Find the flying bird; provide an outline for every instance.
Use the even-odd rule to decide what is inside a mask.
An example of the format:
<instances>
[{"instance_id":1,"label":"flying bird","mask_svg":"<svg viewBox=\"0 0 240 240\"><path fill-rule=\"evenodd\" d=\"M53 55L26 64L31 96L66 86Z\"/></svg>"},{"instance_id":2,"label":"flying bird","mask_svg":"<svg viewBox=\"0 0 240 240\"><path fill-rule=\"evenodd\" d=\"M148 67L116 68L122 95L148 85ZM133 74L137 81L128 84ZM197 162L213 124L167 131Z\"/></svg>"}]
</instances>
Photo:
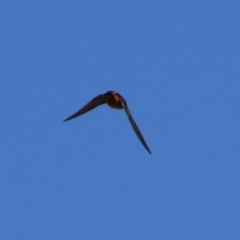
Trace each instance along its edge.
<instances>
[{"instance_id":1,"label":"flying bird","mask_svg":"<svg viewBox=\"0 0 240 240\"><path fill-rule=\"evenodd\" d=\"M132 116L125 100L120 94L115 91L109 91L104 94L99 95L94 98L74 114L64 120L64 122L65 122L72 119L77 117L95 108L100 105L107 103L110 107L117 109L124 109L131 124L137 136L147 151L151 154L151 152L141 133Z\"/></svg>"}]
</instances>

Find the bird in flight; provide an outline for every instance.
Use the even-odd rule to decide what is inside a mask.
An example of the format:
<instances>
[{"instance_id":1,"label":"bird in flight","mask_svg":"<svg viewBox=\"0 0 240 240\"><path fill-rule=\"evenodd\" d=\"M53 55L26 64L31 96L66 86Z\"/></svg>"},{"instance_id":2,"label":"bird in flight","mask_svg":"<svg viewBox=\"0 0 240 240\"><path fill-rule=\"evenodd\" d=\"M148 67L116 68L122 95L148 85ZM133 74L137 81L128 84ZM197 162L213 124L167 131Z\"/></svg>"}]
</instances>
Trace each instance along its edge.
<instances>
[{"instance_id":1,"label":"bird in flight","mask_svg":"<svg viewBox=\"0 0 240 240\"><path fill-rule=\"evenodd\" d=\"M100 105L107 103L110 107L117 109L124 109L131 124L137 136L147 151L151 154L151 152L141 133L134 120L132 116L125 100L120 94L115 91L109 91L104 94L99 95L94 98L74 114L64 120L64 122L65 122L72 119L77 117L95 108Z\"/></svg>"}]
</instances>

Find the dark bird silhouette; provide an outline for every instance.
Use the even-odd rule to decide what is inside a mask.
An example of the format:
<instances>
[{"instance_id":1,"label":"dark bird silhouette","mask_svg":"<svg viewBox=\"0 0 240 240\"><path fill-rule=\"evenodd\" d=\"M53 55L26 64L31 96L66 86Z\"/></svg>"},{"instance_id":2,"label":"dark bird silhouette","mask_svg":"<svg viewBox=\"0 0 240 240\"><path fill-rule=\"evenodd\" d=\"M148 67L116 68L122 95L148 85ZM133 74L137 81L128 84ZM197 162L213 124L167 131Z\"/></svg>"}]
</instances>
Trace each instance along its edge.
<instances>
[{"instance_id":1,"label":"dark bird silhouette","mask_svg":"<svg viewBox=\"0 0 240 240\"><path fill-rule=\"evenodd\" d=\"M151 154L151 152L141 133L134 120L128 108L127 104L125 100L120 94L115 91L109 91L104 94L101 94L94 98L82 108L72 115L64 120L64 122L70 120L79 116L95 108L100 105L107 103L110 107L117 109L124 109L133 128L136 134L143 145L147 151Z\"/></svg>"}]
</instances>

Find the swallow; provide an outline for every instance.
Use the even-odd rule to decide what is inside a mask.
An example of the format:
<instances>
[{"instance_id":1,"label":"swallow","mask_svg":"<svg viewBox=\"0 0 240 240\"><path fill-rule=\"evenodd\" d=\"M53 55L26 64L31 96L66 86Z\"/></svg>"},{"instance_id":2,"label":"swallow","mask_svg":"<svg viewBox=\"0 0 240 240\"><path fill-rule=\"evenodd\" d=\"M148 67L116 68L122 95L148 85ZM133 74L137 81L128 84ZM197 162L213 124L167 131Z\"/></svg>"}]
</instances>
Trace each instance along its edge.
<instances>
[{"instance_id":1,"label":"swallow","mask_svg":"<svg viewBox=\"0 0 240 240\"><path fill-rule=\"evenodd\" d=\"M83 114L97 107L106 103L110 107L116 109L120 109L118 110L124 109L131 124L136 134L140 141L148 152L152 154L138 127L134 120L132 116L125 100L120 94L115 91L109 91L107 92L99 95L94 98L79 110L72 115L65 119L63 122L65 122L72 119L82 115Z\"/></svg>"}]
</instances>

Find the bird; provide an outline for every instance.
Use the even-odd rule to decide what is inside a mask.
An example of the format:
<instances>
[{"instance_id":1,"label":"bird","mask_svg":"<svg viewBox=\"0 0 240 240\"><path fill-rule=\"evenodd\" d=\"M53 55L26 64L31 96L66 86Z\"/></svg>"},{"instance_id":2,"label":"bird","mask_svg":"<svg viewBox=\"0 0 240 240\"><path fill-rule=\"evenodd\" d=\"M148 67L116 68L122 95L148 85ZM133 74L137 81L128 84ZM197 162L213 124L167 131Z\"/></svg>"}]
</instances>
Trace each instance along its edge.
<instances>
[{"instance_id":1,"label":"bird","mask_svg":"<svg viewBox=\"0 0 240 240\"><path fill-rule=\"evenodd\" d=\"M150 154L152 154L138 127L133 118L127 105L127 102L118 92L111 90L103 94L101 94L95 97L89 102L84 106L76 112L64 120L62 121L64 122L68 121L81 115L97 107L106 103L109 107L120 110L124 109L127 116L132 126L132 127L141 143Z\"/></svg>"}]
</instances>

